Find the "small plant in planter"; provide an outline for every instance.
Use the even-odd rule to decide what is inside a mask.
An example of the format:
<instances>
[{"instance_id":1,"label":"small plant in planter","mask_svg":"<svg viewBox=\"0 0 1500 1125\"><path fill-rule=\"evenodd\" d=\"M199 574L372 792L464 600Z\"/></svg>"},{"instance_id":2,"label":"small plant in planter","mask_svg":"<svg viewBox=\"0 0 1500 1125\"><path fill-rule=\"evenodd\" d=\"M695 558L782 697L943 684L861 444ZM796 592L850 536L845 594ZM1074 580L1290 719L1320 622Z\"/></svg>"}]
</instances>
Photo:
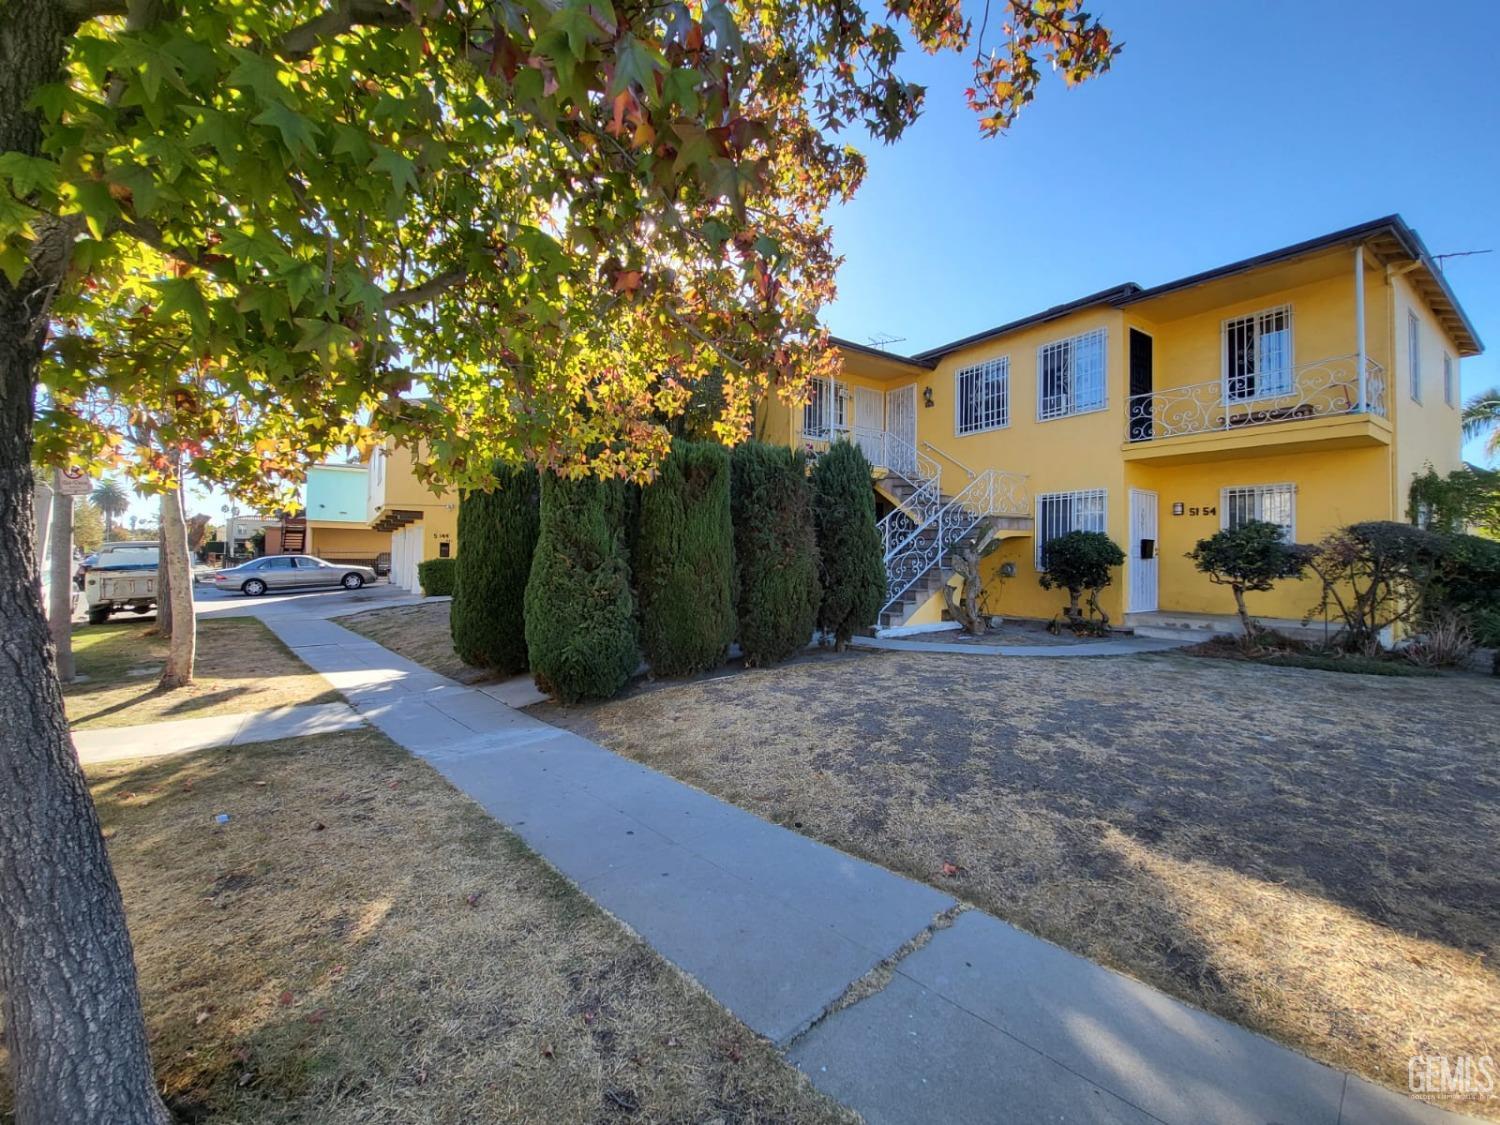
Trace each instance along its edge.
<instances>
[{"instance_id":1,"label":"small plant in planter","mask_svg":"<svg viewBox=\"0 0 1500 1125\"><path fill-rule=\"evenodd\" d=\"M1233 528L1228 528L1198 542L1186 557L1215 584L1227 585L1232 592L1247 642L1253 642L1263 628L1250 616L1245 601L1246 592L1268 592L1278 581L1302 578L1313 553L1313 548L1288 542L1281 526L1264 521L1252 520Z\"/></svg>"},{"instance_id":2,"label":"small plant in planter","mask_svg":"<svg viewBox=\"0 0 1500 1125\"><path fill-rule=\"evenodd\" d=\"M1125 562L1121 548L1102 532L1072 531L1048 541L1045 547L1046 570L1040 575L1039 582L1044 589L1062 589L1068 591L1069 603L1062 612L1068 627L1079 633L1103 633L1108 631L1109 617L1098 604L1098 593L1112 583L1112 570ZM1086 592L1088 617L1079 603Z\"/></svg>"}]
</instances>

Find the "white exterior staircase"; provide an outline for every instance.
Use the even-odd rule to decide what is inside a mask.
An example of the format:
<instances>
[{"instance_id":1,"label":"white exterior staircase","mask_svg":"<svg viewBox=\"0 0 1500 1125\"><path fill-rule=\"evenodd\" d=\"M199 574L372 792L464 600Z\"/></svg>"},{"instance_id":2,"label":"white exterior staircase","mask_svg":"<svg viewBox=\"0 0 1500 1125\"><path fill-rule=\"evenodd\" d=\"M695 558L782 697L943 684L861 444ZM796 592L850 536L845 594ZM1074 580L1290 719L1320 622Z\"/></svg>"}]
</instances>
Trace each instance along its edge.
<instances>
[{"instance_id":1,"label":"white exterior staircase","mask_svg":"<svg viewBox=\"0 0 1500 1125\"><path fill-rule=\"evenodd\" d=\"M877 483L896 507L879 524L888 579L887 600L878 618L881 630L900 627L952 577L951 556L957 548L981 547L1003 532L1030 532L1032 521L1026 478L1023 474L990 469L975 473L965 468L957 491L945 493L940 462L887 431L855 431L853 437L871 462L886 473Z\"/></svg>"}]
</instances>

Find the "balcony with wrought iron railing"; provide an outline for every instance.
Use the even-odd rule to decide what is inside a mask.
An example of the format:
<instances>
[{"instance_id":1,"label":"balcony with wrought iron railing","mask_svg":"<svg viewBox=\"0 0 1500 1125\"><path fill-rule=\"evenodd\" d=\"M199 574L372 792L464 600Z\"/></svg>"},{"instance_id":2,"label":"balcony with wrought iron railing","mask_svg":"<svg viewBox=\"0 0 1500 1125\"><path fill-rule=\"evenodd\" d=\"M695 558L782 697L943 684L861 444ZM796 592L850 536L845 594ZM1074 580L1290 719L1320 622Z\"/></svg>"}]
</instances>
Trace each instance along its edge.
<instances>
[{"instance_id":1,"label":"balcony with wrought iron railing","mask_svg":"<svg viewBox=\"0 0 1500 1125\"><path fill-rule=\"evenodd\" d=\"M1126 441L1133 444L1187 436L1234 432L1257 427L1344 416L1366 415L1384 419L1388 412L1386 374L1381 364L1367 358L1361 375L1358 354L1324 358L1275 373L1227 378L1187 385L1166 387L1128 397Z\"/></svg>"}]
</instances>

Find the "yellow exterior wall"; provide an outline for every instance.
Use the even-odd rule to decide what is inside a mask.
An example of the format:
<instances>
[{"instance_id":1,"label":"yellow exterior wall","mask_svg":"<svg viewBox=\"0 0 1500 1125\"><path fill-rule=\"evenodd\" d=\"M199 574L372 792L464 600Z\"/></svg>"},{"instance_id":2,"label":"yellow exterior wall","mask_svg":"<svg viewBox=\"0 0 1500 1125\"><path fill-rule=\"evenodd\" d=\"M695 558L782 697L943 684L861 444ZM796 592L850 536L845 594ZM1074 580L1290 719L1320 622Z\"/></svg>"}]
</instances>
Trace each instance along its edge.
<instances>
[{"instance_id":1,"label":"yellow exterior wall","mask_svg":"<svg viewBox=\"0 0 1500 1125\"><path fill-rule=\"evenodd\" d=\"M371 522L377 523L383 511L398 510L421 512L420 521L423 528L422 559L438 557L440 542L450 542L450 554L457 555L457 521L458 493L454 490L434 491L419 481L414 470L417 456L409 449L386 442L380 464L372 463L370 480Z\"/></svg>"},{"instance_id":2,"label":"yellow exterior wall","mask_svg":"<svg viewBox=\"0 0 1500 1125\"><path fill-rule=\"evenodd\" d=\"M307 521L307 553L315 555L322 553L341 555L376 555L390 550L390 533L375 531L364 526L332 521Z\"/></svg>"},{"instance_id":3,"label":"yellow exterior wall","mask_svg":"<svg viewBox=\"0 0 1500 1125\"><path fill-rule=\"evenodd\" d=\"M1444 402L1442 365L1444 352L1457 358L1457 348L1404 277L1392 277L1388 291L1390 335L1388 346L1395 356L1392 394L1395 410L1395 518L1405 519L1408 489L1414 475L1423 472L1429 463L1442 475L1461 467L1460 405L1462 400L1456 367L1454 405ZM1420 363L1422 399L1420 404L1412 398L1408 346L1408 311L1417 313L1420 326Z\"/></svg>"},{"instance_id":4,"label":"yellow exterior wall","mask_svg":"<svg viewBox=\"0 0 1500 1125\"><path fill-rule=\"evenodd\" d=\"M1224 488L1291 483L1296 486L1294 505L1294 538L1300 542L1315 542L1338 527L1362 520L1386 518L1390 484L1390 458L1387 448L1377 446L1312 453L1235 458L1180 466L1131 465L1128 474L1128 487L1156 492L1158 500L1158 560L1161 609L1165 612L1224 614L1235 612L1231 593L1200 575L1185 555L1200 540L1220 531L1225 511L1221 493ZM1283 583L1269 593L1246 595L1251 612L1268 617L1299 618L1317 601L1318 589L1313 581ZM1181 502L1185 514L1173 516L1173 504ZM1128 527L1118 540L1124 547Z\"/></svg>"}]
</instances>

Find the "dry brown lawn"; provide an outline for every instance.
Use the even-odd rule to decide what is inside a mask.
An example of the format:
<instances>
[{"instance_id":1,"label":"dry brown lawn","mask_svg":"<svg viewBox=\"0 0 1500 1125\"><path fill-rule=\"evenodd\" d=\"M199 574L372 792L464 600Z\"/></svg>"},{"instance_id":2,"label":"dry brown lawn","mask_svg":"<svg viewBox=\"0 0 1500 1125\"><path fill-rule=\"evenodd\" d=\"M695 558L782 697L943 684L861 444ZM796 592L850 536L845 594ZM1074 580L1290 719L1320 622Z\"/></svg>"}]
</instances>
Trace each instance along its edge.
<instances>
[{"instance_id":1,"label":"dry brown lawn","mask_svg":"<svg viewBox=\"0 0 1500 1125\"><path fill-rule=\"evenodd\" d=\"M643 687L613 702L572 708L541 704L534 712L766 817L950 891L1018 925L1341 1067L1405 1090L1410 1054L1500 1055L1500 681L1474 676L1398 679L1277 668L1176 656L1057 660L880 652ZM1479 1108L1500 1119L1500 1097Z\"/></svg>"},{"instance_id":2,"label":"dry brown lawn","mask_svg":"<svg viewBox=\"0 0 1500 1125\"><path fill-rule=\"evenodd\" d=\"M251 711L296 704L333 701L339 698L321 677L311 671L260 622L250 617L199 620L195 683L167 693L156 691L168 644L155 634L154 618L76 627L72 636L76 670L84 679L64 687L65 706L72 728L113 727Z\"/></svg>"},{"instance_id":3,"label":"dry brown lawn","mask_svg":"<svg viewBox=\"0 0 1500 1125\"><path fill-rule=\"evenodd\" d=\"M337 623L443 675L465 684L491 682L499 678L493 671L465 664L454 651L449 626L449 601L442 601L372 610L334 619Z\"/></svg>"},{"instance_id":4,"label":"dry brown lawn","mask_svg":"<svg viewBox=\"0 0 1500 1125\"><path fill-rule=\"evenodd\" d=\"M200 752L168 761L112 764L91 771L92 785L126 903L160 1085L180 1120L198 1123L721 1122L852 1122L855 1118L818 1094L766 1044L601 911L438 775L373 731ZM9 1099L0 1087L0 1120Z\"/></svg>"}]
</instances>

